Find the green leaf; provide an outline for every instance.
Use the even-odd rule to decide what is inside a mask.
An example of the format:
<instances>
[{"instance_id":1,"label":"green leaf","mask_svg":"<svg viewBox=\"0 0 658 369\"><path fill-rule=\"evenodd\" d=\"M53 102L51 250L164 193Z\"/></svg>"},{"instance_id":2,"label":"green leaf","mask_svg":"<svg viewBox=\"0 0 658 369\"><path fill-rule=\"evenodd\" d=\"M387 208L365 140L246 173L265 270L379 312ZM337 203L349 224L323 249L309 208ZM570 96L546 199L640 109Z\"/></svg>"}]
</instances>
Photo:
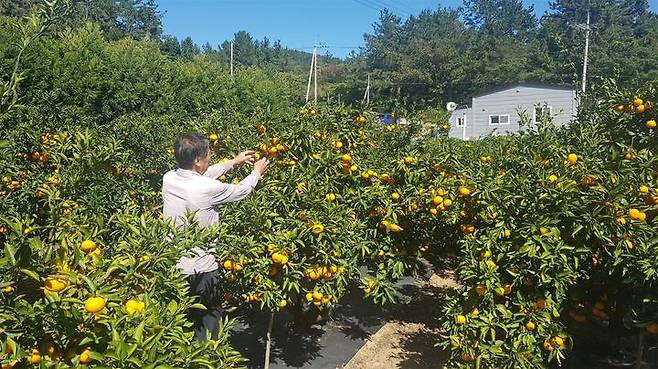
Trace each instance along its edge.
<instances>
[{"instance_id":1,"label":"green leaf","mask_svg":"<svg viewBox=\"0 0 658 369\"><path fill-rule=\"evenodd\" d=\"M133 336L136 341L141 344L142 342L144 329L146 322L147 321L142 321L136 328Z\"/></svg>"},{"instance_id":2,"label":"green leaf","mask_svg":"<svg viewBox=\"0 0 658 369\"><path fill-rule=\"evenodd\" d=\"M5 254L9 259L11 265L15 265L16 264L15 253L16 251L14 247L9 243L5 243Z\"/></svg>"},{"instance_id":3,"label":"green leaf","mask_svg":"<svg viewBox=\"0 0 658 369\"><path fill-rule=\"evenodd\" d=\"M172 301L167 304L167 308L170 314L172 314L172 315L176 313L178 309L178 305L177 302L172 300Z\"/></svg>"},{"instance_id":4,"label":"green leaf","mask_svg":"<svg viewBox=\"0 0 658 369\"><path fill-rule=\"evenodd\" d=\"M26 269L20 269L20 272L37 281L40 281L40 278L38 274L30 270Z\"/></svg>"}]
</instances>

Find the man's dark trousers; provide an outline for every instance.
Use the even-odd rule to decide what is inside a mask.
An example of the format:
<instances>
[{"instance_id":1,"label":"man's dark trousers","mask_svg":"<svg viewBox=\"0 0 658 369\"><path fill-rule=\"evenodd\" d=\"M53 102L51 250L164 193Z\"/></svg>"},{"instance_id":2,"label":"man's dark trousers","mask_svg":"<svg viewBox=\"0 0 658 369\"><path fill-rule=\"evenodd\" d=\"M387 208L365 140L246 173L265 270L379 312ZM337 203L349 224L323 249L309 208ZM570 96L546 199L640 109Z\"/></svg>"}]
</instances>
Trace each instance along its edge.
<instances>
[{"instance_id":1,"label":"man's dark trousers","mask_svg":"<svg viewBox=\"0 0 658 369\"><path fill-rule=\"evenodd\" d=\"M188 314L188 318L192 321L196 339L199 341L205 340L207 336L206 332L210 332L212 339L218 339L219 323L221 316L221 302L219 294L220 289L219 286L220 280L219 270L194 274L187 277L187 280L190 286L189 295L199 297L199 302L205 306L208 310L198 309L189 309Z\"/></svg>"}]
</instances>

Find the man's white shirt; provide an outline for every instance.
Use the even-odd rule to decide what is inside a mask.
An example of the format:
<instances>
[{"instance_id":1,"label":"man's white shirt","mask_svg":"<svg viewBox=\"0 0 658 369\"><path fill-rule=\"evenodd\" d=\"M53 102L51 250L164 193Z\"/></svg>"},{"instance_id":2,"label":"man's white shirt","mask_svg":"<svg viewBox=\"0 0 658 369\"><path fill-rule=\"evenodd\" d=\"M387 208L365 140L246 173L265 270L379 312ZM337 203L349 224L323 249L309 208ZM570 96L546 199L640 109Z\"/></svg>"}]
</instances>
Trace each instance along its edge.
<instances>
[{"instance_id":1,"label":"man's white shirt","mask_svg":"<svg viewBox=\"0 0 658 369\"><path fill-rule=\"evenodd\" d=\"M213 165L202 175L195 171L180 168L167 172L163 177L162 193L163 197L163 216L165 220L172 219L176 227L184 227L186 212L195 212L195 218L200 226L208 226L218 223L220 219L217 210L219 205L244 199L257 185L260 175L256 170L237 184L230 184L221 182L216 178L233 169L235 163L232 159L225 162ZM210 272L219 268L211 249L207 250L200 248L192 248L191 255L181 257L176 265L184 274L189 275L197 273Z\"/></svg>"}]
</instances>

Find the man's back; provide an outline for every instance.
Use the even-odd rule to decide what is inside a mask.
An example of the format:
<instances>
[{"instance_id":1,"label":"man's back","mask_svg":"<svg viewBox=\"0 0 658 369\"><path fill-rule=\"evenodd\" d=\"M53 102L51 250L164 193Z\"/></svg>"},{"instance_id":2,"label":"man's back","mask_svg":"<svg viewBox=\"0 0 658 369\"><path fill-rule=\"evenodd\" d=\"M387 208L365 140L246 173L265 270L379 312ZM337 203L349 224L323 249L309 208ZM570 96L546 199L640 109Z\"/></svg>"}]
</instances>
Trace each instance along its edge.
<instances>
[{"instance_id":1,"label":"man's back","mask_svg":"<svg viewBox=\"0 0 658 369\"><path fill-rule=\"evenodd\" d=\"M179 168L168 172L163 177L162 193L163 197L163 216L165 220L172 219L177 228L184 226L187 212L194 212L196 221L202 226L207 226L215 224L219 221L217 206L221 204L240 200L247 196L257 184L259 177L258 172L253 172L237 185L223 183L213 178L215 178L233 168L233 163L220 163L212 166L202 175L193 170ZM181 257L177 265L186 275L217 270L218 266L212 252L201 248L193 248L190 256Z\"/></svg>"},{"instance_id":2,"label":"man's back","mask_svg":"<svg viewBox=\"0 0 658 369\"><path fill-rule=\"evenodd\" d=\"M163 197L163 216L165 220L170 220L178 227L184 227L191 211L200 226L204 227L219 223L217 208L220 204L241 200L246 197L255 187L261 175L268 168L269 160L262 158L254 163L253 151L244 151L233 158L213 165L209 140L197 133L183 133L177 137L174 143L174 154L179 168L168 172L163 177L162 193ZM209 331L212 339L217 339L221 314L219 291L218 286L220 279L217 262L212 252L198 247L191 249L189 254L180 258L176 266L185 274L190 287L189 292L190 296L197 296L206 309L190 309L188 316L193 323L195 334L198 340L204 340ZM254 166L253 172L238 184L227 184L216 179L234 166L252 162ZM212 249L218 245L206 245ZM215 134L213 141L218 139Z\"/></svg>"},{"instance_id":3,"label":"man's back","mask_svg":"<svg viewBox=\"0 0 658 369\"><path fill-rule=\"evenodd\" d=\"M218 215L215 206L212 205L209 190L215 187L216 180L203 176L191 170L179 169L168 171L163 177L163 215L164 219L173 219L176 226L180 227L184 225L183 223L186 212L196 212L195 218L201 226L206 226L214 224L218 222Z\"/></svg>"}]
</instances>

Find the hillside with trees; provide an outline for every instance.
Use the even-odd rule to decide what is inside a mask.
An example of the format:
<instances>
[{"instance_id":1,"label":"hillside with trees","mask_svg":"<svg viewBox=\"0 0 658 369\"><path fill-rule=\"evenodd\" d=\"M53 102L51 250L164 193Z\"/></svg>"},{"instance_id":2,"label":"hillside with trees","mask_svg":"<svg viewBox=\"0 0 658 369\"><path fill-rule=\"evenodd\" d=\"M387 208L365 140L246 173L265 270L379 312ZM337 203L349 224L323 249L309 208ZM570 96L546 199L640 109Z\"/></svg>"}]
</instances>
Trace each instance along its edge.
<instances>
[{"instance_id":1,"label":"hillside with trees","mask_svg":"<svg viewBox=\"0 0 658 369\"><path fill-rule=\"evenodd\" d=\"M367 77L371 76L371 99L381 108L403 104L409 107L443 106L446 101L466 102L475 92L503 84L523 81L579 85L582 74L585 31L577 26L586 23L588 7L590 11L592 32L590 45L588 79L595 83L605 76L617 78L619 82L637 86L658 78L658 16L649 10L648 0L558 0L551 3L549 11L538 19L532 7L527 7L519 0L467 0L457 9L442 8L425 10L405 20L384 8L371 33L364 34L364 46L343 61L327 53L319 57L321 96L334 102L339 95L344 102L358 103L362 99ZM97 23L106 40L115 40L123 38L158 40L162 52L170 57L190 60L200 54L228 66L230 62L230 42L234 44L234 63L237 68L258 67L270 75L282 72L293 74L296 80L305 81L310 63L311 53L286 48L281 40L255 39L246 31L237 31L232 39L217 45L199 45L190 37L179 39L163 32L162 21L163 14L155 0L123 1L93 0L76 0L62 27L78 27L87 22ZM0 14L7 16L22 16L37 0L9 0L0 5ZM302 82L299 86L301 95L304 87Z\"/></svg>"},{"instance_id":2,"label":"hillside with trees","mask_svg":"<svg viewBox=\"0 0 658 369\"><path fill-rule=\"evenodd\" d=\"M590 42L588 79L595 82L604 76L617 78L619 82L637 86L658 79L658 17L650 11L647 0L596 1L576 0L559 0L551 3L550 12L537 19L532 8L524 7L520 0L467 0L459 10L447 9L428 10L404 20L388 11L383 11L371 34L365 35L365 47L358 56L346 61L347 76L335 88L344 95L357 99L364 89L355 90L355 80L364 86L366 74L370 73L373 83L371 95L384 100L397 99L411 104L443 106L447 100L467 102L472 93L498 85L521 81L572 84L579 84L582 74L585 32L574 25L586 23L588 2L590 4L592 33Z\"/></svg>"},{"instance_id":3,"label":"hillside with trees","mask_svg":"<svg viewBox=\"0 0 658 369\"><path fill-rule=\"evenodd\" d=\"M467 0L462 8L427 10L405 20L386 10L365 39L365 46L346 60L320 59L321 95L318 104L304 102L310 55L240 31L233 36L236 72L230 73L226 44L198 46L192 38L177 39L163 33L162 14L155 1L46 0L31 10L32 1L2 1L0 18L0 368L228 369L282 367L345 367L346 361L326 362L355 345L378 343L372 332L392 322L416 327L416 332L394 329L396 351L374 348L388 358L405 359L403 368L506 369L658 367L658 133L657 22L646 0L606 1L555 0L550 13L539 19L518 0ZM580 27L588 13L593 26L589 87L578 103L578 120L561 123L543 108L534 117L520 112L523 130L507 135L480 136L475 142L447 136L445 100L464 102L478 89L520 80L575 84L580 80L584 36ZM201 248L216 256L207 264L216 281L201 282L209 297L200 299L194 280L207 274L195 270L188 277L179 271L181 255L198 255ZM214 339L200 339L195 310L218 310L222 310ZM367 75L372 77L371 105L361 103ZM380 111L407 118L408 124L381 121ZM195 145L180 144L183 132L198 132ZM168 201L196 214L170 214ZM170 174L190 179L167 184ZM440 125L430 138L428 123ZM213 220L198 219L197 208ZM376 368L371 354L365 367ZM384 309L377 305L403 303Z\"/></svg>"}]
</instances>

